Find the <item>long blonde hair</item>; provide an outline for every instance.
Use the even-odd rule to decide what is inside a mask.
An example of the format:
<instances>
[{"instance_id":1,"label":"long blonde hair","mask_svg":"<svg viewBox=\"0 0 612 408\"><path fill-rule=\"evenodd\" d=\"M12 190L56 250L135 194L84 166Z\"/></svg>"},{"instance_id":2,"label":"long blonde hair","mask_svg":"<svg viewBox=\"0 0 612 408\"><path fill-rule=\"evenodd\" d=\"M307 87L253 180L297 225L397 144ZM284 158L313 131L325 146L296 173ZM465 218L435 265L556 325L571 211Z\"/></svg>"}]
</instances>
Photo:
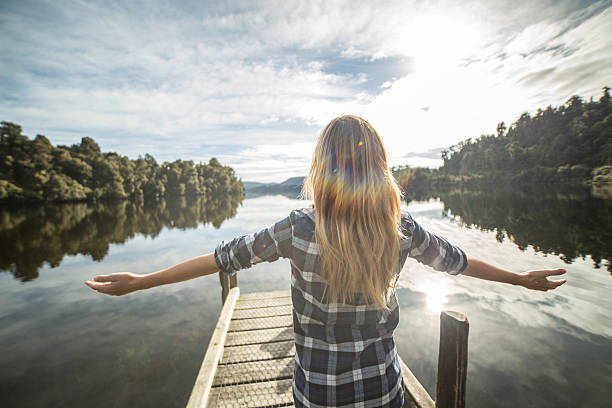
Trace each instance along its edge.
<instances>
[{"instance_id":1,"label":"long blonde hair","mask_svg":"<svg viewBox=\"0 0 612 408\"><path fill-rule=\"evenodd\" d=\"M400 226L400 212L401 192L388 167L386 152L381 138L371 125L364 119L351 115L334 118L323 130L319 138L313 155L311 167L301 193L302 198L313 200L316 214L315 237L321 262L322 276L326 279L325 298L332 303L347 303L359 296L368 303L385 307L394 284L398 266L401 233Z\"/></svg>"}]
</instances>

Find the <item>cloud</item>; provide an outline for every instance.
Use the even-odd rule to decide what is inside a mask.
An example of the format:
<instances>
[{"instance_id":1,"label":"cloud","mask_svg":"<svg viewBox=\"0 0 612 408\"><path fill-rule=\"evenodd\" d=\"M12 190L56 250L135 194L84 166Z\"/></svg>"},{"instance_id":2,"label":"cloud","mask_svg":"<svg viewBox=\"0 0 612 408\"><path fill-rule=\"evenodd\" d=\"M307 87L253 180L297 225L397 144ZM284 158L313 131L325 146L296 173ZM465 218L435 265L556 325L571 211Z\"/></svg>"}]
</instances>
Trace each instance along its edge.
<instances>
[{"instance_id":1,"label":"cloud","mask_svg":"<svg viewBox=\"0 0 612 408\"><path fill-rule=\"evenodd\" d=\"M113 2L97 3L65 1L30 3L7 2L0 4L0 109L4 119L22 124L27 134L45 133L55 143L70 144L89 134L106 150L115 150L134 157L146 151L163 160L223 157L246 179L252 176L262 181L281 181L290 157L292 175L308 166L310 156L291 157L295 144L313 143L321 127L337 114L354 113L366 117L380 131L394 161L409 151L423 151L494 131L497 121L511 122L523 111L564 102L571 94L598 95L601 86L612 83L612 35L611 1L599 1L585 7L574 2L526 2L519 5L502 2L410 2L298 1L165 3L159 2ZM275 146L264 162L256 146Z\"/></svg>"},{"instance_id":2,"label":"cloud","mask_svg":"<svg viewBox=\"0 0 612 408\"><path fill-rule=\"evenodd\" d=\"M312 137L311 141L290 143L286 144L260 144L251 146L237 152L233 155L222 156L220 158L232 163L237 172L241 175L244 180L256 180L264 182L278 182L294 176L304 176L308 172L312 155L315 145L315 139Z\"/></svg>"}]
</instances>

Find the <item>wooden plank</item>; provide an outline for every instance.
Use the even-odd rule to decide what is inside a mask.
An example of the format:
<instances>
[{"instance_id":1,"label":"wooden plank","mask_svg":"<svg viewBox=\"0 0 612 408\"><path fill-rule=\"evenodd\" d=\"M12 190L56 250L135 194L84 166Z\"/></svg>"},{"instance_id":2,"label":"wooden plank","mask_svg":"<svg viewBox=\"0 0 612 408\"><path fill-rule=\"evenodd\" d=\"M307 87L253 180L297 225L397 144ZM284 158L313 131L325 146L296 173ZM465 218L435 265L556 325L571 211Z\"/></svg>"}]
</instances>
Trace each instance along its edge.
<instances>
[{"instance_id":1,"label":"wooden plank","mask_svg":"<svg viewBox=\"0 0 612 408\"><path fill-rule=\"evenodd\" d=\"M295 345L293 340L289 341L247 345L243 346L225 347L221 361L224 364L266 360L293 357L295 354Z\"/></svg>"},{"instance_id":2,"label":"wooden plank","mask_svg":"<svg viewBox=\"0 0 612 408\"><path fill-rule=\"evenodd\" d=\"M404 407L433 408L437 408L433 400L408 367L398 355L404 383L405 397Z\"/></svg>"},{"instance_id":3,"label":"wooden plank","mask_svg":"<svg viewBox=\"0 0 612 408\"><path fill-rule=\"evenodd\" d=\"M217 368L217 373L214 380L213 386L228 385L284 379L291 379L293 374L294 357L287 357L287 358L225 365L221 363Z\"/></svg>"},{"instance_id":4,"label":"wooden plank","mask_svg":"<svg viewBox=\"0 0 612 408\"><path fill-rule=\"evenodd\" d=\"M260 382L254 383L219 387L215 387L211 391L208 407L212 408L219 407L260 407L283 406L289 406L293 405L292 385L292 379L284 379L286 380Z\"/></svg>"},{"instance_id":5,"label":"wooden plank","mask_svg":"<svg viewBox=\"0 0 612 408\"><path fill-rule=\"evenodd\" d=\"M269 307L288 305L292 305L291 297L282 297L280 298L264 299L242 300L238 302L236 306L236 310Z\"/></svg>"},{"instance_id":6,"label":"wooden plank","mask_svg":"<svg viewBox=\"0 0 612 408\"><path fill-rule=\"evenodd\" d=\"M240 301L248 300L269 299L273 298L288 297L292 296L290 290L280 290L278 291L261 292L247 293L242 293L240 297Z\"/></svg>"},{"instance_id":7,"label":"wooden plank","mask_svg":"<svg viewBox=\"0 0 612 408\"><path fill-rule=\"evenodd\" d=\"M292 305L284 305L282 306L267 307L261 308L249 309L235 310L233 314L232 319L245 319L261 317L266 317L284 315L292 315Z\"/></svg>"},{"instance_id":8,"label":"wooden plank","mask_svg":"<svg viewBox=\"0 0 612 408\"><path fill-rule=\"evenodd\" d=\"M277 316L261 318L248 319L232 320L229 327L229 332L264 329L271 328L287 327L292 326L293 320L291 315L285 315L283 316Z\"/></svg>"},{"instance_id":9,"label":"wooden plank","mask_svg":"<svg viewBox=\"0 0 612 408\"><path fill-rule=\"evenodd\" d=\"M234 346L252 344L272 342L294 340L293 326L285 327L269 329L265 329L252 331L228 332L226 339L225 346Z\"/></svg>"},{"instance_id":10,"label":"wooden plank","mask_svg":"<svg viewBox=\"0 0 612 408\"><path fill-rule=\"evenodd\" d=\"M465 408L465 395L467 371L469 323L466 316L460 313L451 311L443 311L440 316L440 338L438 368L437 384L436 391L436 408Z\"/></svg>"},{"instance_id":11,"label":"wooden plank","mask_svg":"<svg viewBox=\"0 0 612 408\"><path fill-rule=\"evenodd\" d=\"M200 408L206 406L206 402L208 398L218 363L223 353L224 345L232 314L237 300L239 296L239 288L235 287L230 290L220 314L217 324L214 330L193 388L187 406L189 408Z\"/></svg>"}]
</instances>

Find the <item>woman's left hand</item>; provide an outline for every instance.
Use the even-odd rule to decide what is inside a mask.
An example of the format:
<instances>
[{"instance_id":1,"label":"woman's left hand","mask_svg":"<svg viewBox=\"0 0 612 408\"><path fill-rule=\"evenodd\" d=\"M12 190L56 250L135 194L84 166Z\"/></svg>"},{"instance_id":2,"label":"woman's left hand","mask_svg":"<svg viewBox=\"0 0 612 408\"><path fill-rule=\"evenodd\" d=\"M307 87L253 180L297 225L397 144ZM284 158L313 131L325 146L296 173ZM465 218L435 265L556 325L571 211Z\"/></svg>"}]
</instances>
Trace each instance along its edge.
<instances>
[{"instance_id":1,"label":"woman's left hand","mask_svg":"<svg viewBox=\"0 0 612 408\"><path fill-rule=\"evenodd\" d=\"M135 291L141 289L139 283L143 276L127 272L122 272L120 273L114 273L107 275L100 275L96 276L91 280L85 281L84 283L91 288L101 293L113 296L121 296Z\"/></svg>"}]
</instances>

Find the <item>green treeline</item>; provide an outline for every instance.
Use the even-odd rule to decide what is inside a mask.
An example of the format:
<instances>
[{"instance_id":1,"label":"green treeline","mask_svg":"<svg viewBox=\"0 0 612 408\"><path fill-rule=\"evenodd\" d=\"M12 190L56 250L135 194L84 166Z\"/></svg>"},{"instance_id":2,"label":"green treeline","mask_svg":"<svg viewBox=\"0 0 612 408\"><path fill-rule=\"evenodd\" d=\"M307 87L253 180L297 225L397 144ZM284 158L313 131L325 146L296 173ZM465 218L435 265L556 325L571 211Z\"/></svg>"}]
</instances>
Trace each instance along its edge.
<instances>
[{"instance_id":1,"label":"green treeline","mask_svg":"<svg viewBox=\"0 0 612 408\"><path fill-rule=\"evenodd\" d=\"M592 181L597 182L612 182L612 106L609 87L604 87L600 100L585 102L580 96L573 96L563 105L556 107L548 106L545 110L539 109L533 116L524 112L518 120L508 127L502 122L498 124L496 134L481 135L477 140L468 139L442 152L443 165L438 171L422 169L416 171L406 167L394 168L394 175L407 187L424 182L433 184L466 183L474 184L503 182L518 183L556 183Z\"/></svg>"},{"instance_id":2,"label":"green treeline","mask_svg":"<svg viewBox=\"0 0 612 408\"><path fill-rule=\"evenodd\" d=\"M237 179L232 167L222 166L214 157L206 164L179 160L158 164L154 158L148 154L135 160L113 153L104 153L91 137L83 137L80 144L54 147L44 135L38 135L32 140L23 134L20 125L2 121L0 128L0 202L29 201L83 201L137 199L157 199L176 196L196 196L207 197L232 195L242 198L244 191L241 181Z\"/></svg>"}]
</instances>

